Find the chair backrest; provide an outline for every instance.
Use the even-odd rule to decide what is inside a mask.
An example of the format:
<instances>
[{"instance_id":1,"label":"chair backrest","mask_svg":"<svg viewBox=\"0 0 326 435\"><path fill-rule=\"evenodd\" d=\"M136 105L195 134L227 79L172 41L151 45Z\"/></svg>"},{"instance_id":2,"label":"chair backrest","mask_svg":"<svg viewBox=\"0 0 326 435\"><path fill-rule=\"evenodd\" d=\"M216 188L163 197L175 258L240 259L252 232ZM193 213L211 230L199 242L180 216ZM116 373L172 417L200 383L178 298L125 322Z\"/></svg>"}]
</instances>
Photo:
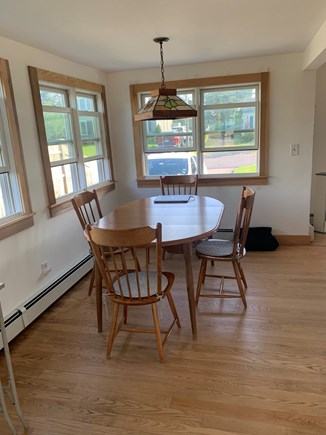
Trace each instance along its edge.
<instances>
[{"instance_id":1,"label":"chair backrest","mask_svg":"<svg viewBox=\"0 0 326 435\"><path fill-rule=\"evenodd\" d=\"M85 234L90 244L98 266L108 292L108 298L116 301L125 299L129 299L136 303L144 304L151 295L160 295L162 291L162 226L159 222L155 228L147 226L129 229L115 230L92 227L88 224L85 230ZM155 241L156 259L150 263L148 257L145 253L144 248L153 246L152 241ZM113 252L120 247L121 255L112 255L110 265L105 259L103 252ZM131 249L133 255L126 256L127 248ZM141 264L141 270L138 269Z\"/></svg>"},{"instance_id":2,"label":"chair backrest","mask_svg":"<svg viewBox=\"0 0 326 435\"><path fill-rule=\"evenodd\" d=\"M161 191L162 195L171 195L186 194L190 194L197 195L198 181L198 175L170 175L172 176L166 175L168 176L160 176L160 183Z\"/></svg>"},{"instance_id":3,"label":"chair backrest","mask_svg":"<svg viewBox=\"0 0 326 435\"><path fill-rule=\"evenodd\" d=\"M98 197L95 190L91 191L86 191L79 194L72 198L71 201L81 225L84 231L86 224L92 225L96 221L102 217L102 214Z\"/></svg>"},{"instance_id":4,"label":"chair backrest","mask_svg":"<svg viewBox=\"0 0 326 435\"><path fill-rule=\"evenodd\" d=\"M248 234L254 201L255 195L255 191L248 187L244 186L242 189L236 220L234 231L233 246L233 255L236 256L237 255L242 256L244 251L245 246Z\"/></svg>"}]
</instances>

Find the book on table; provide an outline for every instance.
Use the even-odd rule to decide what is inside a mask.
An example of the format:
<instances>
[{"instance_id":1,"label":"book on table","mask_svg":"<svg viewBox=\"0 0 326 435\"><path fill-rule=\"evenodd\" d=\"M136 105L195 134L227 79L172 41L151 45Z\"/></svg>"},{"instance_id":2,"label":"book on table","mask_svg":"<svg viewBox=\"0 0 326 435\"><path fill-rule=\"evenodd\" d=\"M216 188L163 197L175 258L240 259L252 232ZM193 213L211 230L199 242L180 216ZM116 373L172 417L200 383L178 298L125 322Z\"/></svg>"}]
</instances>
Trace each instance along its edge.
<instances>
[{"instance_id":1,"label":"book on table","mask_svg":"<svg viewBox=\"0 0 326 435\"><path fill-rule=\"evenodd\" d=\"M187 203L189 200L191 196L192 195L159 195L154 199L154 203Z\"/></svg>"}]
</instances>

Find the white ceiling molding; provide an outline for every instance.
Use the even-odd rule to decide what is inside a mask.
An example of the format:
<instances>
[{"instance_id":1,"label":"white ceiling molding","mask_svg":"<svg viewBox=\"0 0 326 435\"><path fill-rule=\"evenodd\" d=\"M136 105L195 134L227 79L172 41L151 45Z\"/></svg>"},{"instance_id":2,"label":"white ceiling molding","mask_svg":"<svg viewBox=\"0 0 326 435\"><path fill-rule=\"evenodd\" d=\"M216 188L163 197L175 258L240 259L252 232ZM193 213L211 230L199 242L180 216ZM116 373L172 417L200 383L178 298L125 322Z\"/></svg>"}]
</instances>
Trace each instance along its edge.
<instances>
[{"instance_id":1,"label":"white ceiling molding","mask_svg":"<svg viewBox=\"0 0 326 435\"><path fill-rule=\"evenodd\" d=\"M315 36L307 47L304 52L303 59L303 69L317 69L326 62L326 20Z\"/></svg>"}]
</instances>

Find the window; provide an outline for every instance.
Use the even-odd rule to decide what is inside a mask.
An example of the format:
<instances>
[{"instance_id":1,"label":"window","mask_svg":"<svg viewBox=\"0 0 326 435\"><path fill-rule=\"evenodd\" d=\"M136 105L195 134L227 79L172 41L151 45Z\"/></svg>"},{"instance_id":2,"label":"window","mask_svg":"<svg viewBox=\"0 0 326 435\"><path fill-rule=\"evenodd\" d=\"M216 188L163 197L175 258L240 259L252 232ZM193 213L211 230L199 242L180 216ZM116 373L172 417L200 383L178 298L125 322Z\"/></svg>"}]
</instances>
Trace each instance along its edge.
<instances>
[{"instance_id":1,"label":"window","mask_svg":"<svg viewBox=\"0 0 326 435\"><path fill-rule=\"evenodd\" d=\"M155 185L158 175L194 173L194 171L200 175L200 184L205 185L267 184L268 115L268 90L269 72L236 76L207 78L168 83L170 87L177 88L179 96L198 110L197 118L149 121L134 123L134 136L138 186ZM150 98L150 90L146 84L130 86L133 113ZM182 166L180 162L187 157L189 164Z\"/></svg>"},{"instance_id":2,"label":"window","mask_svg":"<svg viewBox=\"0 0 326 435\"><path fill-rule=\"evenodd\" d=\"M3 239L17 232L25 229L33 225L33 219L23 159L19 128L18 124L10 73L8 61L0 58L0 239Z\"/></svg>"},{"instance_id":3,"label":"window","mask_svg":"<svg viewBox=\"0 0 326 435\"><path fill-rule=\"evenodd\" d=\"M78 192L89 188L102 187L109 187L113 177L110 156L110 150L108 126L107 122L104 86L30 67L29 68L34 104L49 198L51 214L53 215L70 205L70 198Z\"/></svg>"}]
</instances>

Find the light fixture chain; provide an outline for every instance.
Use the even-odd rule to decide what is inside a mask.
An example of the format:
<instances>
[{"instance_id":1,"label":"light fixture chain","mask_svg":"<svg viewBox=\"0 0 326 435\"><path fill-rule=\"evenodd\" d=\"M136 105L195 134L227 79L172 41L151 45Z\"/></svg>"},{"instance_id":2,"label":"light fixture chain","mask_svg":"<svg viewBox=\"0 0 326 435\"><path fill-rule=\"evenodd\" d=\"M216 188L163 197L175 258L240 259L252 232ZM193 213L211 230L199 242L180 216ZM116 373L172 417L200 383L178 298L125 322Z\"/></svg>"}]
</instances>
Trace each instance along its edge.
<instances>
[{"instance_id":1,"label":"light fixture chain","mask_svg":"<svg viewBox=\"0 0 326 435\"><path fill-rule=\"evenodd\" d=\"M169 120L189 118L197 116L197 111L187 104L187 103L177 96L177 89L166 89L164 74L163 45L163 43L169 41L169 37L157 37L153 39L153 41L160 44L161 70L161 76L162 82L160 88L152 91L150 100L139 110L135 116L135 121L162 120Z\"/></svg>"},{"instance_id":2,"label":"light fixture chain","mask_svg":"<svg viewBox=\"0 0 326 435\"><path fill-rule=\"evenodd\" d=\"M160 41L160 47L161 65L161 82L162 80L161 88L165 88L166 86L165 84L164 69L163 51L163 41Z\"/></svg>"}]
</instances>

